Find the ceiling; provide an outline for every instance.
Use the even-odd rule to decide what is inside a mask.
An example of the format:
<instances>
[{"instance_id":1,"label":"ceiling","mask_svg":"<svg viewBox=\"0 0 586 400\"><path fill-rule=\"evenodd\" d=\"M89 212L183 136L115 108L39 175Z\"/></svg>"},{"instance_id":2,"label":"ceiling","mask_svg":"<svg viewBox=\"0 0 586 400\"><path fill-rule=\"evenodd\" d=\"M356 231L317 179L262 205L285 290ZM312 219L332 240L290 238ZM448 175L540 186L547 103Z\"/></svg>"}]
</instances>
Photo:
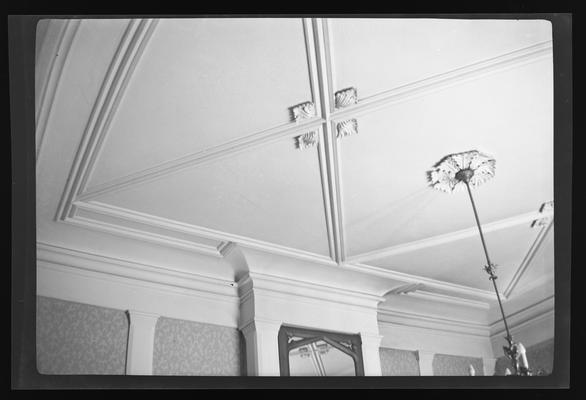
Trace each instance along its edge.
<instances>
[{"instance_id":1,"label":"ceiling","mask_svg":"<svg viewBox=\"0 0 586 400\"><path fill-rule=\"evenodd\" d=\"M333 19L199 19L46 21L38 26L37 77L38 212L51 218L163 245L220 257L224 246L231 241L270 251L313 259L318 263L358 266L368 271L386 271L483 292L492 289L482 270L485 263L467 192L440 193L427 186L425 171L447 154L476 149L496 158L496 177L473 192L492 260L498 265L499 283L506 296L521 282L526 286L548 273L543 266L532 268L531 262L539 246L553 246L552 209L541 205L553 201L553 77L551 27L546 20ZM336 108L335 93L355 87L358 103ZM315 114L295 120L292 108L306 102L314 103ZM337 123L355 120L357 132L337 138ZM318 143L299 149L299 136L310 132Z\"/></svg>"}]
</instances>

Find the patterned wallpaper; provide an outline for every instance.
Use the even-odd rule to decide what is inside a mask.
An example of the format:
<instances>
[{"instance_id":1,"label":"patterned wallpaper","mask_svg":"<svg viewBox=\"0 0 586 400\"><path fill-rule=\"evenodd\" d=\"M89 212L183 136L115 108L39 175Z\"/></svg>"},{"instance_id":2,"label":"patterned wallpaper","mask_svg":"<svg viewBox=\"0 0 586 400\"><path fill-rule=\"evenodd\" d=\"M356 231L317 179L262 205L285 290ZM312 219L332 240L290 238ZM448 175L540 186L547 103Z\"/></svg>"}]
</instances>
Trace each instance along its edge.
<instances>
[{"instance_id":1,"label":"patterned wallpaper","mask_svg":"<svg viewBox=\"0 0 586 400\"><path fill-rule=\"evenodd\" d=\"M415 351L399 350L398 349L386 348L381 347L379 350L382 374L384 376L420 376L419 365Z\"/></svg>"},{"instance_id":2,"label":"patterned wallpaper","mask_svg":"<svg viewBox=\"0 0 586 400\"><path fill-rule=\"evenodd\" d=\"M543 370L548 375L553 371L554 351L554 340L553 338L526 348L527 353L526 354L529 367L534 371ZM509 360L503 355L497 359L495 370L495 375L504 375L505 369L508 368L512 370Z\"/></svg>"},{"instance_id":3,"label":"patterned wallpaper","mask_svg":"<svg viewBox=\"0 0 586 400\"><path fill-rule=\"evenodd\" d=\"M128 334L128 320L126 314L122 311L109 309L38 296L37 303L36 323L37 367L40 374L125 374L126 349Z\"/></svg>"},{"instance_id":4,"label":"patterned wallpaper","mask_svg":"<svg viewBox=\"0 0 586 400\"><path fill-rule=\"evenodd\" d=\"M157 322L155 333L153 361L153 375L191 375L234 376L241 375L241 340L238 329L161 317Z\"/></svg>"},{"instance_id":5,"label":"patterned wallpaper","mask_svg":"<svg viewBox=\"0 0 586 400\"><path fill-rule=\"evenodd\" d=\"M472 365L475 370L475 375L478 376L484 375L483 368L483 362L482 358L467 357L441 354L436 354L433 359L432 365L434 376L469 376L469 366Z\"/></svg>"}]
</instances>

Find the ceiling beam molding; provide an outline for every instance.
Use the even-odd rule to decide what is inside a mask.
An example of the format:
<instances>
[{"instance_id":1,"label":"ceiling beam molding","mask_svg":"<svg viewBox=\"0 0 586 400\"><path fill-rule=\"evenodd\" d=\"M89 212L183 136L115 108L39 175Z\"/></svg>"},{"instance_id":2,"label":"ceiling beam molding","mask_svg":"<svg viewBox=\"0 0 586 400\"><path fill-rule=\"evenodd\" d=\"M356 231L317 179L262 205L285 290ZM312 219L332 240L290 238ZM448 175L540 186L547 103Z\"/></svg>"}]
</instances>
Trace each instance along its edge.
<instances>
[{"instance_id":1,"label":"ceiling beam molding","mask_svg":"<svg viewBox=\"0 0 586 400\"><path fill-rule=\"evenodd\" d=\"M87 201L102 195L125 189L129 187L153 181L190 168L226 158L256 147L272 143L279 140L316 130L323 124L324 120L318 117L314 117L298 123L291 123L259 132L216 146L170 161L155 166L90 188L78 197L79 200Z\"/></svg>"},{"instance_id":2,"label":"ceiling beam molding","mask_svg":"<svg viewBox=\"0 0 586 400\"><path fill-rule=\"evenodd\" d=\"M546 225L541 227L535 239L531 245L527 253L515 272L513 276L505 288L504 293L506 297L510 297L517 287L519 282L523 276L529 268L534 257L537 252L541 247L547 235L553 226L553 218Z\"/></svg>"},{"instance_id":3,"label":"ceiling beam molding","mask_svg":"<svg viewBox=\"0 0 586 400\"><path fill-rule=\"evenodd\" d=\"M392 246L356 255L348 258L348 263L362 263L390 256L419 250L477 236L478 232L476 226L465 229L419 240ZM526 224L530 225L534 220L543 218L553 214L553 210L545 210L542 212L538 211L526 213L485 224L482 228L484 233L494 232L520 225Z\"/></svg>"},{"instance_id":4,"label":"ceiling beam molding","mask_svg":"<svg viewBox=\"0 0 586 400\"><path fill-rule=\"evenodd\" d=\"M94 105L75 158L72 170L66 184L66 188L58 209L57 219L62 220L72 213L72 203L78 196L84 192L96 160L99 155L101 147L107 134L110 123L117 110L120 100L148 42L157 24L157 20L147 19L131 19L128 24L101 86L97 99Z\"/></svg>"},{"instance_id":5,"label":"ceiling beam molding","mask_svg":"<svg viewBox=\"0 0 586 400\"><path fill-rule=\"evenodd\" d=\"M333 242L333 255L333 259L338 263L343 263L346 257L345 253L341 197L339 155L337 147L336 133L334 124L329 120L334 108L334 100L332 88L331 50L329 43L329 33L326 19L313 19L313 25L314 45L315 49L317 68L316 72L319 85L320 112L325 121L323 125L323 150L320 150L320 157L326 162L320 162L320 168L325 164L326 172L321 174L327 176L327 185L324 185L324 197L328 198L325 202L326 213L330 214L330 218L326 218L328 222L328 229L332 231L330 238Z\"/></svg>"},{"instance_id":6,"label":"ceiling beam molding","mask_svg":"<svg viewBox=\"0 0 586 400\"><path fill-rule=\"evenodd\" d=\"M333 112L331 118L335 121L341 121L367 114L380 109L415 98L465 82L481 78L490 74L536 61L548 57L552 57L552 41L545 41L492 58L430 77L395 88L367 98L362 99L358 102L337 110Z\"/></svg>"},{"instance_id":7,"label":"ceiling beam molding","mask_svg":"<svg viewBox=\"0 0 586 400\"><path fill-rule=\"evenodd\" d=\"M74 20L70 19L64 21L55 50L55 55L51 54L52 58L47 76L40 90L39 101L36 112L36 158L38 161L39 158L45 134L55 97L62 75L63 69L68 57L69 52L75 39L81 20ZM54 21L49 22L54 24Z\"/></svg>"}]
</instances>

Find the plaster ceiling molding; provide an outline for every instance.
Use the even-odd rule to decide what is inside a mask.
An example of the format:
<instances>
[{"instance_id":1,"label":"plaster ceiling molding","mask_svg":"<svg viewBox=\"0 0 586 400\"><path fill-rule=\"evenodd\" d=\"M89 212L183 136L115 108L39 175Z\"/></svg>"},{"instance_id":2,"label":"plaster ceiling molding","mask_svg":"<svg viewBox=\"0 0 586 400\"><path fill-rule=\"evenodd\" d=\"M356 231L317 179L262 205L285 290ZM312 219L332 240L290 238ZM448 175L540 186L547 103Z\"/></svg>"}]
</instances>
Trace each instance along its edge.
<instances>
[{"instance_id":1,"label":"plaster ceiling molding","mask_svg":"<svg viewBox=\"0 0 586 400\"><path fill-rule=\"evenodd\" d=\"M552 201L543 203L539 210L540 213L543 214L543 217L535 220L532 222L531 227L540 227L547 226L553 219L554 203L555 202Z\"/></svg>"},{"instance_id":2,"label":"plaster ceiling molding","mask_svg":"<svg viewBox=\"0 0 586 400\"><path fill-rule=\"evenodd\" d=\"M336 124L337 134L337 138L339 139L350 135L357 134L357 127L358 129L357 120L355 119L351 119L349 120L343 121Z\"/></svg>"},{"instance_id":3,"label":"plaster ceiling molding","mask_svg":"<svg viewBox=\"0 0 586 400\"><path fill-rule=\"evenodd\" d=\"M335 93L335 104L336 108L343 108L358 103L357 92L356 88L351 87L346 89L339 91Z\"/></svg>"},{"instance_id":4,"label":"plaster ceiling molding","mask_svg":"<svg viewBox=\"0 0 586 400\"><path fill-rule=\"evenodd\" d=\"M318 144L319 140L318 134L317 131L312 131L307 133L306 133L297 137L296 137L298 149L302 150L314 147Z\"/></svg>"},{"instance_id":5,"label":"plaster ceiling molding","mask_svg":"<svg viewBox=\"0 0 586 400\"><path fill-rule=\"evenodd\" d=\"M313 102L306 102L295 106L291 108L292 115L295 122L298 122L304 119L308 119L313 117L316 115L315 111L315 107Z\"/></svg>"},{"instance_id":6,"label":"plaster ceiling molding","mask_svg":"<svg viewBox=\"0 0 586 400\"><path fill-rule=\"evenodd\" d=\"M412 283L400 286L399 286L395 288L388 292L388 294L398 295L411 293L424 288L426 286L422 283Z\"/></svg>"}]
</instances>

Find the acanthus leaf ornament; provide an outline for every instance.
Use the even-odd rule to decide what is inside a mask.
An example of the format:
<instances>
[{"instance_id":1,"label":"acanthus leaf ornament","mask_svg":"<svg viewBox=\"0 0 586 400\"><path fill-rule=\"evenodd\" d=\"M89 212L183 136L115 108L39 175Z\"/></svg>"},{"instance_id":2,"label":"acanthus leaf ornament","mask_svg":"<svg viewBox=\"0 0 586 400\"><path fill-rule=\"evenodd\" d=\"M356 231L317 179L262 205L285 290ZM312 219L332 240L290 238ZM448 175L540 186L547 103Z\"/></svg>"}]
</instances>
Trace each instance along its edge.
<instances>
[{"instance_id":1,"label":"acanthus leaf ornament","mask_svg":"<svg viewBox=\"0 0 586 400\"><path fill-rule=\"evenodd\" d=\"M357 131L358 126L357 121L356 119L349 119L351 120L347 120L337 123L336 125L337 133L336 137L339 139L343 137L359 133Z\"/></svg>"},{"instance_id":2,"label":"acanthus leaf ornament","mask_svg":"<svg viewBox=\"0 0 586 400\"><path fill-rule=\"evenodd\" d=\"M358 101L356 88L351 87L346 89L339 91L335 93L335 108L343 108L357 103Z\"/></svg>"},{"instance_id":3,"label":"acanthus leaf ornament","mask_svg":"<svg viewBox=\"0 0 586 400\"><path fill-rule=\"evenodd\" d=\"M301 120L311 118L316 115L315 111L315 107L313 102L305 102L290 108L293 119L295 122L299 122Z\"/></svg>"},{"instance_id":4,"label":"acanthus leaf ornament","mask_svg":"<svg viewBox=\"0 0 586 400\"><path fill-rule=\"evenodd\" d=\"M296 137L298 149L302 150L307 149L313 147L317 145L319 141L319 137L317 131L312 131L307 133L306 133Z\"/></svg>"}]
</instances>

